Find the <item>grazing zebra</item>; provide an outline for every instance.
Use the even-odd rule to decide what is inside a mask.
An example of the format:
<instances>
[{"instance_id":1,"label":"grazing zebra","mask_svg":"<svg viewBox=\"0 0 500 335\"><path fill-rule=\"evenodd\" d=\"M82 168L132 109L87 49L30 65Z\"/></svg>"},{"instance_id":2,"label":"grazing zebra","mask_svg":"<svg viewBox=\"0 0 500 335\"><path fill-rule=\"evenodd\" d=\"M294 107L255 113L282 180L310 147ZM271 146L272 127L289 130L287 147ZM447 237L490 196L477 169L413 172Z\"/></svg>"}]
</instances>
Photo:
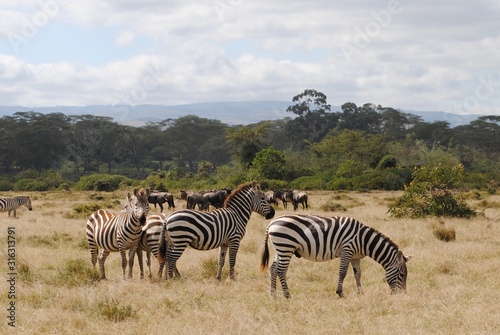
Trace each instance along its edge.
<instances>
[{"instance_id":1,"label":"grazing zebra","mask_svg":"<svg viewBox=\"0 0 500 335\"><path fill-rule=\"evenodd\" d=\"M220 247L218 270L216 278L220 280L226 254L229 247L230 278L234 280L234 269L240 242L245 233L247 224L253 211L263 216L267 219L271 219L275 213L274 209L266 200L257 182L253 181L242 185L228 196L223 207L209 212L203 212L191 210L180 210L173 213L169 216L165 225L163 235L171 239L165 243L165 238L161 238L160 256L168 259L168 273L167 278L172 278L177 261L188 246L198 250L210 250Z\"/></svg>"},{"instance_id":2,"label":"grazing zebra","mask_svg":"<svg viewBox=\"0 0 500 335\"><path fill-rule=\"evenodd\" d=\"M146 223L142 229L142 236L137 247L137 253L139 264L141 280L144 276L142 251L146 251L146 261L149 271L149 278L152 278L151 265L151 252L154 257L158 259L159 263L159 268L158 277L161 278L163 270L165 264L164 260L160 261L158 257L159 253L160 239L164 223L167 219L167 215L163 213L158 214L153 214L148 217ZM129 248L129 265L131 270L133 268L134 250Z\"/></svg>"},{"instance_id":3,"label":"grazing zebra","mask_svg":"<svg viewBox=\"0 0 500 335\"><path fill-rule=\"evenodd\" d=\"M25 205L31 212L32 208L31 201L29 197L30 196L17 196L15 197L0 197L0 211L8 211L8 215L10 218L11 211L13 212L13 216L16 217L16 212L17 208L23 205Z\"/></svg>"},{"instance_id":4,"label":"grazing zebra","mask_svg":"<svg viewBox=\"0 0 500 335\"><path fill-rule=\"evenodd\" d=\"M126 256L126 249L132 249L134 253L142 233L142 227L146 223L146 219L148 212L148 200L149 190L140 190L134 189L133 196L129 193L127 195L127 203L124 210L118 213L113 211L101 209L93 213L87 221L86 229L86 233L91 255L92 264L94 269L97 261L98 248L101 248L99 255L100 279L106 279L105 272L104 263L110 252L114 252L119 251L122 259L123 276L124 280L127 261ZM129 267L129 277L132 277L132 271Z\"/></svg>"},{"instance_id":5,"label":"grazing zebra","mask_svg":"<svg viewBox=\"0 0 500 335\"><path fill-rule=\"evenodd\" d=\"M365 256L369 256L383 266L386 272L386 279L393 293L400 291L406 292L407 269L406 262L411 258L405 256L395 243L378 231L364 225L355 219L346 217L327 217L308 215L286 215L271 221L266 231L264 247L260 266L262 271L267 268L269 260L268 238L270 238L276 253L275 258L270 268L271 293L272 297L276 291L276 278L279 277L285 298L291 298L286 281L286 273L293 255L317 262L340 258L339 280L336 293L343 298L343 282L350 264L352 265L358 293L362 294L360 260Z\"/></svg>"}]
</instances>

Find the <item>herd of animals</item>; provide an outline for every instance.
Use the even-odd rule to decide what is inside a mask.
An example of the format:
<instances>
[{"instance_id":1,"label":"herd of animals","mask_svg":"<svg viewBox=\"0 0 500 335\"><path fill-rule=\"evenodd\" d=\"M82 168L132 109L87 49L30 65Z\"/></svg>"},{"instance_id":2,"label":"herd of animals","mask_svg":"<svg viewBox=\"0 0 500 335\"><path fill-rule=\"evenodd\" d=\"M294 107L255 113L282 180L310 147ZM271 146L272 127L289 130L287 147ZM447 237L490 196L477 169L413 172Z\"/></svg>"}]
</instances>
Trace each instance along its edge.
<instances>
[{"instance_id":1,"label":"herd of animals","mask_svg":"<svg viewBox=\"0 0 500 335\"><path fill-rule=\"evenodd\" d=\"M234 280L237 253L251 215L254 211L270 221L265 234L260 263L260 268L265 271L269 266L270 284L270 294L275 295L278 278L285 298L291 297L286 278L288 267L293 256L317 262L340 258L339 278L336 293L343 298L343 282L350 264L353 270L358 293L362 293L360 260L367 255L377 262L385 269L387 282L392 293L406 292L407 264L409 259L392 240L380 232L363 224L356 219L347 217L294 214L285 215L275 218L275 207L281 201L285 209L290 201L296 211L301 203L303 209L309 208L306 192L289 190L263 192L256 180L241 185L233 190L227 189L205 192L181 191L181 199L186 201L186 209L175 210L173 194L166 192L152 192L148 189L135 189L127 194L125 207L121 212L100 208L88 218L86 225L86 235L94 269L99 262L100 279L106 279L104 262L111 252L119 252L122 260L123 279L131 278L135 255L137 253L141 278L144 278L143 251L146 251L146 263L151 277L151 253L159 262L158 277L162 277L165 268L167 279L181 276L176 263L188 246L199 251L219 248L219 258L216 278L220 281L227 254L229 262L229 277ZM29 197L0 198L0 211L13 211L22 205L32 209ZM159 205L161 213L149 214L149 204ZM275 256L270 265L269 242L275 251ZM173 211L169 214L163 213L164 203Z\"/></svg>"}]
</instances>

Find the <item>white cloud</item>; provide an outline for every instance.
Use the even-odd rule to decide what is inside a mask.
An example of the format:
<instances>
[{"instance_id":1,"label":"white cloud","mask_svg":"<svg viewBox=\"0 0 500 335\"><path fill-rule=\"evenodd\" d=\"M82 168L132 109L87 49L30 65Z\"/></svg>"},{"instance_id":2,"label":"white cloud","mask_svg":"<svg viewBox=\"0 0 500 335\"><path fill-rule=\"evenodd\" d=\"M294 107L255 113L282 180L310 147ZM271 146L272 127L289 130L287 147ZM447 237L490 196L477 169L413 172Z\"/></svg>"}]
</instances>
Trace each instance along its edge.
<instances>
[{"instance_id":1,"label":"white cloud","mask_svg":"<svg viewBox=\"0 0 500 335\"><path fill-rule=\"evenodd\" d=\"M497 55L500 48L500 6L494 0L477 2L413 1L406 0L360 3L349 1L259 1L237 0L172 1L92 0L81 2L62 0L24 0L19 5L4 8L0 27L0 91L1 104L48 105L62 105L111 104L119 102L171 104L223 100L289 99L307 88L314 88L326 93L332 105L350 101L360 104L367 102L408 109L441 110L468 113L500 113L500 71L497 64ZM57 25L62 22L76 30L102 32L102 37L111 36L114 46L96 42L100 50L94 50L90 40L88 55L56 62L36 61L36 50L30 50L30 62L21 52L13 53L6 39L7 33L22 29L23 18L30 18L51 1L58 1L61 9L49 24ZM490 79L491 89L478 97L483 80ZM97 53L103 57L98 66L86 59ZM38 33L48 39L49 31L40 26ZM353 48L347 58L342 47L348 45ZM123 54L121 46L134 53Z\"/></svg>"},{"instance_id":2,"label":"white cloud","mask_svg":"<svg viewBox=\"0 0 500 335\"><path fill-rule=\"evenodd\" d=\"M134 40L135 36L133 32L126 30L128 31L121 31L117 37L116 40L116 44L123 46L130 45Z\"/></svg>"}]
</instances>

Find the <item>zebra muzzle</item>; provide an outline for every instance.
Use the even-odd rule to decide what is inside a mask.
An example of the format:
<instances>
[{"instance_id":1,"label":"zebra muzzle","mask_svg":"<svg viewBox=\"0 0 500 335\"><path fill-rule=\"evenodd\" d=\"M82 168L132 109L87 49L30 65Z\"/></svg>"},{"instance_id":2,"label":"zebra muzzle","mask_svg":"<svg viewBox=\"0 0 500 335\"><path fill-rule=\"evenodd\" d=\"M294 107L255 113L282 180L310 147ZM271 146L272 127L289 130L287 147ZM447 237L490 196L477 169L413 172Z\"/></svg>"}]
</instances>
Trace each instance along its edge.
<instances>
[{"instance_id":1,"label":"zebra muzzle","mask_svg":"<svg viewBox=\"0 0 500 335\"><path fill-rule=\"evenodd\" d=\"M266 219L270 219L274 217L275 213L274 209L271 207L270 206L270 210L265 217Z\"/></svg>"}]
</instances>

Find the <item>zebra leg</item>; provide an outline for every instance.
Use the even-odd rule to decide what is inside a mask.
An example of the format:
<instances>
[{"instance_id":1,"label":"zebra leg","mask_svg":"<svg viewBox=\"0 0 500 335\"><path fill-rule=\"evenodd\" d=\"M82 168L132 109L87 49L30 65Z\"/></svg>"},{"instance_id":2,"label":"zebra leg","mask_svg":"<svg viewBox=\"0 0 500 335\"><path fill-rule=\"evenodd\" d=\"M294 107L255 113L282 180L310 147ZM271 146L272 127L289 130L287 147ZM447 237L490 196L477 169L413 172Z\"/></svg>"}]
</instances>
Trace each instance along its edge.
<instances>
[{"instance_id":1,"label":"zebra leg","mask_svg":"<svg viewBox=\"0 0 500 335\"><path fill-rule=\"evenodd\" d=\"M91 255L91 261L94 271L97 261L98 253L98 249L97 246L93 240L88 240L89 247Z\"/></svg>"},{"instance_id":2,"label":"zebra leg","mask_svg":"<svg viewBox=\"0 0 500 335\"><path fill-rule=\"evenodd\" d=\"M229 254L230 274L230 279L235 279L235 270L236 258L239 248L239 240L238 242L231 245L230 244L229 250Z\"/></svg>"},{"instance_id":3,"label":"zebra leg","mask_svg":"<svg viewBox=\"0 0 500 335\"><path fill-rule=\"evenodd\" d=\"M225 263L225 257L227 252L228 246L226 245L221 245L219 249L219 256L218 269L216 277L216 279L221 280L222 269ZM233 277L230 278L233 279L234 275L234 273L233 272Z\"/></svg>"},{"instance_id":4,"label":"zebra leg","mask_svg":"<svg viewBox=\"0 0 500 335\"><path fill-rule=\"evenodd\" d=\"M135 252L132 248L130 249L129 250L129 262L128 260L129 266L129 278L133 277L132 276L134 263L135 253ZM137 255L139 264L140 272L140 276L142 280L143 278L143 269L142 250L137 250Z\"/></svg>"},{"instance_id":5,"label":"zebra leg","mask_svg":"<svg viewBox=\"0 0 500 335\"><path fill-rule=\"evenodd\" d=\"M151 280L152 276L151 265L151 254L148 250L146 253L146 263L148 267L148 272L149 270L148 276Z\"/></svg>"},{"instance_id":6,"label":"zebra leg","mask_svg":"<svg viewBox=\"0 0 500 335\"><path fill-rule=\"evenodd\" d=\"M177 260L180 258L184 251L187 247L187 245L180 245L182 246L177 246L174 248L169 248L169 251L167 257L168 262L168 266L167 279L172 279L173 275L175 271L176 276L180 277L180 274L177 269L176 264Z\"/></svg>"},{"instance_id":7,"label":"zebra leg","mask_svg":"<svg viewBox=\"0 0 500 335\"><path fill-rule=\"evenodd\" d=\"M347 273L348 267L351 261L352 256L350 252L341 251L340 261L339 278L336 293L340 296L338 297L343 297L343 282Z\"/></svg>"},{"instance_id":8,"label":"zebra leg","mask_svg":"<svg viewBox=\"0 0 500 335\"><path fill-rule=\"evenodd\" d=\"M283 292L284 297L288 299L291 297L287 283L286 278L286 276L290 261L292 256L290 255L285 255L287 256L282 256L277 258L276 266L276 270L278 277L279 277Z\"/></svg>"},{"instance_id":9,"label":"zebra leg","mask_svg":"<svg viewBox=\"0 0 500 335\"><path fill-rule=\"evenodd\" d=\"M129 270L128 277L126 277L127 258L126 251L128 249L122 248L124 247L119 247L119 251L122 259L122 261L123 279L132 278L132 269L129 265ZM131 246L129 252L132 259L131 262L132 266L133 264L133 259L135 256L136 250L136 246Z\"/></svg>"},{"instance_id":10,"label":"zebra leg","mask_svg":"<svg viewBox=\"0 0 500 335\"><path fill-rule=\"evenodd\" d=\"M99 255L99 261L100 275L100 279L102 280L106 280L104 263L105 263L106 258L109 256L110 252L103 249L101 249L101 251Z\"/></svg>"},{"instance_id":11,"label":"zebra leg","mask_svg":"<svg viewBox=\"0 0 500 335\"><path fill-rule=\"evenodd\" d=\"M165 266L165 260L162 261L164 262L160 262L159 260L159 269L157 277L161 279L163 275L163 270Z\"/></svg>"},{"instance_id":12,"label":"zebra leg","mask_svg":"<svg viewBox=\"0 0 500 335\"><path fill-rule=\"evenodd\" d=\"M273 296L275 295L276 291L277 273L277 264L275 259L270 267L270 295Z\"/></svg>"},{"instance_id":13,"label":"zebra leg","mask_svg":"<svg viewBox=\"0 0 500 335\"><path fill-rule=\"evenodd\" d=\"M359 294L363 294L363 290L361 284L361 274L360 259L353 259L352 258L351 263L353 269L354 277L355 278L358 291Z\"/></svg>"},{"instance_id":14,"label":"zebra leg","mask_svg":"<svg viewBox=\"0 0 500 335\"><path fill-rule=\"evenodd\" d=\"M144 277L143 262L143 257L142 248L138 247L137 252L138 261L139 265L140 273L140 279L143 279ZM133 259L132 250L130 250L129 253L129 262L130 276L133 271L132 269L133 269L134 260ZM147 251L146 254L148 253Z\"/></svg>"}]
</instances>

